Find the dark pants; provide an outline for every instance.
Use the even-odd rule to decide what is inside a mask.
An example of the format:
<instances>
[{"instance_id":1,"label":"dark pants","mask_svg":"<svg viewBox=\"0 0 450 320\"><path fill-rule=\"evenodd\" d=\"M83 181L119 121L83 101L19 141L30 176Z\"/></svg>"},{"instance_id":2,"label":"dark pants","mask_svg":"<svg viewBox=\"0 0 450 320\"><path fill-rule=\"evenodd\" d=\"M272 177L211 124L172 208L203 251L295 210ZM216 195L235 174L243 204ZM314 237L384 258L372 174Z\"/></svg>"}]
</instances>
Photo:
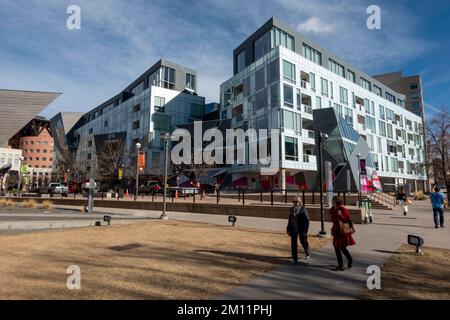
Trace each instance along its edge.
<instances>
[{"instance_id":1,"label":"dark pants","mask_svg":"<svg viewBox=\"0 0 450 320\"><path fill-rule=\"evenodd\" d=\"M351 255L349 251L348 251L346 247L340 248L336 248L335 246L335 251L338 262L339 267L343 267L343 261L342 252L345 256L349 264L352 264L353 260Z\"/></svg>"},{"instance_id":2,"label":"dark pants","mask_svg":"<svg viewBox=\"0 0 450 320\"><path fill-rule=\"evenodd\" d=\"M440 208L433 208L433 210L435 226L439 226L440 225L441 227L444 226L444 210Z\"/></svg>"},{"instance_id":3,"label":"dark pants","mask_svg":"<svg viewBox=\"0 0 450 320\"><path fill-rule=\"evenodd\" d=\"M307 233L299 232L301 233L292 233L291 236L291 249L292 257L294 261L298 261L298 246L297 237L299 238L302 246L304 250L306 256L309 256L309 245L307 239Z\"/></svg>"}]
</instances>

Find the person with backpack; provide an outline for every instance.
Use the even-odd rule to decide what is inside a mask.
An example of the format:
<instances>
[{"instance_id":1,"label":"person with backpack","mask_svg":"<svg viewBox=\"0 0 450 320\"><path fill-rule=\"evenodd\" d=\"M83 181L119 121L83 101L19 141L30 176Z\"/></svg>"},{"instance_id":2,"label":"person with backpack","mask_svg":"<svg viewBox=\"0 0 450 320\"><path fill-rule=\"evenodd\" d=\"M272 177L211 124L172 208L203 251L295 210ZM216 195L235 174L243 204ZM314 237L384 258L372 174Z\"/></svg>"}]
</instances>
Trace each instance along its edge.
<instances>
[{"instance_id":1,"label":"person with backpack","mask_svg":"<svg viewBox=\"0 0 450 320\"><path fill-rule=\"evenodd\" d=\"M433 214L434 218L435 228L438 229L439 227L444 228L444 196L443 194L438 187L434 187L434 192L430 194L430 198L432 205Z\"/></svg>"},{"instance_id":2,"label":"person with backpack","mask_svg":"<svg viewBox=\"0 0 450 320\"><path fill-rule=\"evenodd\" d=\"M308 234L309 226L309 219L308 214L306 208L302 204L299 196L293 202L294 206L290 208L290 213L289 215L287 229L286 228L287 233L291 238L291 251L293 260L292 264L297 265L298 263L298 251L297 253L298 245L297 238L299 238L305 253L306 259L310 259L309 250L309 246L307 238Z\"/></svg>"},{"instance_id":3,"label":"person with backpack","mask_svg":"<svg viewBox=\"0 0 450 320\"><path fill-rule=\"evenodd\" d=\"M339 197L335 196L332 201L333 201L333 205L330 210L331 214L332 226L331 233L333 237L333 244L335 251L337 259L338 265L333 271L344 271L343 259L342 254L346 257L348 265L348 269L351 269L353 264L353 259L350 253L347 248L349 246L355 245L356 243L351 234L354 233L354 229L350 214L347 209L343 206L343 202Z\"/></svg>"}]
</instances>

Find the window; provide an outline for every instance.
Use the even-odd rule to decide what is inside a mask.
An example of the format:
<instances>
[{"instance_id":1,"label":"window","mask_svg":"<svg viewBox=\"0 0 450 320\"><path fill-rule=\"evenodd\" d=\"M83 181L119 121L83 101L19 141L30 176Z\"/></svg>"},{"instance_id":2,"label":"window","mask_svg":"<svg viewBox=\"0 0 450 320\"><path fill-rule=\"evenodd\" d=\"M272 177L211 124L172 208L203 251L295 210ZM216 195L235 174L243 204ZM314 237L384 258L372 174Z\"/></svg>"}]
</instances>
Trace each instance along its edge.
<instances>
[{"instance_id":1,"label":"window","mask_svg":"<svg viewBox=\"0 0 450 320\"><path fill-rule=\"evenodd\" d=\"M301 131L301 119L300 114L292 112L287 110L283 110L283 127L290 130L297 131Z\"/></svg>"},{"instance_id":2,"label":"window","mask_svg":"<svg viewBox=\"0 0 450 320\"><path fill-rule=\"evenodd\" d=\"M354 72L348 69L347 70L347 79L352 82L355 83L356 83L356 77Z\"/></svg>"},{"instance_id":3,"label":"window","mask_svg":"<svg viewBox=\"0 0 450 320\"><path fill-rule=\"evenodd\" d=\"M155 111L160 112L164 112L165 102L165 98L156 96L154 98L154 105Z\"/></svg>"},{"instance_id":4,"label":"window","mask_svg":"<svg viewBox=\"0 0 450 320\"><path fill-rule=\"evenodd\" d=\"M366 128L370 130L374 133L376 133L376 125L375 118L368 116L366 116L365 122L366 124Z\"/></svg>"},{"instance_id":5,"label":"window","mask_svg":"<svg viewBox=\"0 0 450 320\"><path fill-rule=\"evenodd\" d=\"M335 103L334 104L334 108L339 114L339 115L343 116L343 110L342 105Z\"/></svg>"},{"instance_id":6,"label":"window","mask_svg":"<svg viewBox=\"0 0 450 320\"><path fill-rule=\"evenodd\" d=\"M379 87L375 85L374 86L375 92L378 96L382 97L382 89Z\"/></svg>"},{"instance_id":7,"label":"window","mask_svg":"<svg viewBox=\"0 0 450 320\"><path fill-rule=\"evenodd\" d=\"M293 87L288 85L284 84L284 91L283 89L284 97L284 104L286 107L293 108L294 101L293 100Z\"/></svg>"},{"instance_id":8,"label":"window","mask_svg":"<svg viewBox=\"0 0 450 320\"><path fill-rule=\"evenodd\" d=\"M365 98L364 101L365 112L366 114L370 114L370 102L369 100Z\"/></svg>"},{"instance_id":9,"label":"window","mask_svg":"<svg viewBox=\"0 0 450 320\"><path fill-rule=\"evenodd\" d=\"M328 80L327 80L323 78L321 78L321 92L323 95L328 96Z\"/></svg>"},{"instance_id":10,"label":"window","mask_svg":"<svg viewBox=\"0 0 450 320\"><path fill-rule=\"evenodd\" d=\"M294 51L295 47L294 42L294 37L282 30L275 27L271 30L271 48L273 48L280 45L287 48L288 49Z\"/></svg>"},{"instance_id":11,"label":"window","mask_svg":"<svg viewBox=\"0 0 450 320\"><path fill-rule=\"evenodd\" d=\"M283 79L292 83L295 83L296 81L295 65L285 60L283 60Z\"/></svg>"},{"instance_id":12,"label":"window","mask_svg":"<svg viewBox=\"0 0 450 320\"><path fill-rule=\"evenodd\" d=\"M43 149L43 153L47 153L48 150L47 149Z\"/></svg>"},{"instance_id":13,"label":"window","mask_svg":"<svg viewBox=\"0 0 450 320\"><path fill-rule=\"evenodd\" d=\"M298 161L298 146L297 139L295 138L289 137L285 137L285 159L288 160Z\"/></svg>"},{"instance_id":14,"label":"window","mask_svg":"<svg viewBox=\"0 0 450 320\"><path fill-rule=\"evenodd\" d=\"M174 89L175 87L175 70L171 68L166 66L162 66L161 70L162 76L162 87L169 89Z\"/></svg>"},{"instance_id":15,"label":"window","mask_svg":"<svg viewBox=\"0 0 450 320\"><path fill-rule=\"evenodd\" d=\"M131 89L131 92L133 96L138 95L144 91L144 83L142 80L140 83Z\"/></svg>"},{"instance_id":16,"label":"window","mask_svg":"<svg viewBox=\"0 0 450 320\"><path fill-rule=\"evenodd\" d=\"M388 138L393 139L393 128L391 124L387 124L387 134Z\"/></svg>"},{"instance_id":17,"label":"window","mask_svg":"<svg viewBox=\"0 0 450 320\"><path fill-rule=\"evenodd\" d=\"M133 112L139 112L141 109L141 105L139 104L135 105L133 108Z\"/></svg>"},{"instance_id":18,"label":"window","mask_svg":"<svg viewBox=\"0 0 450 320\"><path fill-rule=\"evenodd\" d=\"M310 73L310 80L311 90L315 91L316 86L315 75L314 73Z\"/></svg>"},{"instance_id":19,"label":"window","mask_svg":"<svg viewBox=\"0 0 450 320\"><path fill-rule=\"evenodd\" d=\"M92 155L90 152L87 156L87 160L91 160L92 159Z\"/></svg>"},{"instance_id":20,"label":"window","mask_svg":"<svg viewBox=\"0 0 450 320\"><path fill-rule=\"evenodd\" d=\"M321 97L317 96L316 97L316 109L321 109L322 107Z\"/></svg>"},{"instance_id":21,"label":"window","mask_svg":"<svg viewBox=\"0 0 450 320\"><path fill-rule=\"evenodd\" d=\"M386 126L385 122L379 120L379 127L380 135L384 137L386 137Z\"/></svg>"},{"instance_id":22,"label":"window","mask_svg":"<svg viewBox=\"0 0 450 320\"><path fill-rule=\"evenodd\" d=\"M186 75L186 88L191 90L194 91L196 90L195 77L196 76L188 73Z\"/></svg>"},{"instance_id":23,"label":"window","mask_svg":"<svg viewBox=\"0 0 450 320\"><path fill-rule=\"evenodd\" d=\"M361 86L367 90L371 91L371 83L367 80L361 77Z\"/></svg>"},{"instance_id":24,"label":"window","mask_svg":"<svg viewBox=\"0 0 450 320\"><path fill-rule=\"evenodd\" d=\"M47 158L45 157L43 157L43 161L47 161Z\"/></svg>"},{"instance_id":25,"label":"window","mask_svg":"<svg viewBox=\"0 0 450 320\"><path fill-rule=\"evenodd\" d=\"M108 121L106 121L108 120L104 121L104 128L107 128L108 126Z\"/></svg>"},{"instance_id":26,"label":"window","mask_svg":"<svg viewBox=\"0 0 450 320\"><path fill-rule=\"evenodd\" d=\"M245 51L243 51L239 53L236 58L237 70L235 71L239 72L242 71L245 67Z\"/></svg>"},{"instance_id":27,"label":"window","mask_svg":"<svg viewBox=\"0 0 450 320\"><path fill-rule=\"evenodd\" d=\"M346 88L340 87L340 102L346 105L348 105L348 90Z\"/></svg>"},{"instance_id":28,"label":"window","mask_svg":"<svg viewBox=\"0 0 450 320\"><path fill-rule=\"evenodd\" d=\"M309 60L317 64L322 65L322 57L320 52L316 50L304 43L303 44L303 56Z\"/></svg>"},{"instance_id":29,"label":"window","mask_svg":"<svg viewBox=\"0 0 450 320\"><path fill-rule=\"evenodd\" d=\"M389 120L393 121L395 118L395 114L393 110L387 108L385 109L386 111L386 118Z\"/></svg>"},{"instance_id":30,"label":"window","mask_svg":"<svg viewBox=\"0 0 450 320\"><path fill-rule=\"evenodd\" d=\"M394 96L388 92L385 92L386 99L391 102L396 103L396 99L395 96Z\"/></svg>"},{"instance_id":31,"label":"window","mask_svg":"<svg viewBox=\"0 0 450 320\"><path fill-rule=\"evenodd\" d=\"M89 134L93 134L93 128L90 128L89 130Z\"/></svg>"},{"instance_id":32,"label":"window","mask_svg":"<svg viewBox=\"0 0 450 320\"><path fill-rule=\"evenodd\" d=\"M135 120L132 124L133 131L135 129L139 129L140 127L140 122L138 119L136 122Z\"/></svg>"},{"instance_id":33,"label":"window","mask_svg":"<svg viewBox=\"0 0 450 320\"><path fill-rule=\"evenodd\" d=\"M410 89L413 90L417 90L418 88L418 84L414 83L410 84Z\"/></svg>"},{"instance_id":34,"label":"window","mask_svg":"<svg viewBox=\"0 0 450 320\"><path fill-rule=\"evenodd\" d=\"M345 107L344 110L344 118L349 124L353 125L353 110L349 108Z\"/></svg>"},{"instance_id":35,"label":"window","mask_svg":"<svg viewBox=\"0 0 450 320\"><path fill-rule=\"evenodd\" d=\"M267 32L256 40L254 43L254 59L255 61L259 59L270 51L271 47L271 31Z\"/></svg>"},{"instance_id":36,"label":"window","mask_svg":"<svg viewBox=\"0 0 450 320\"><path fill-rule=\"evenodd\" d=\"M384 106L380 105L379 104L379 108L380 118L384 120L385 120L385 110Z\"/></svg>"},{"instance_id":37,"label":"window","mask_svg":"<svg viewBox=\"0 0 450 320\"><path fill-rule=\"evenodd\" d=\"M340 76L345 78L345 70L344 66L343 66L337 62L331 59L329 59L329 69L334 73Z\"/></svg>"},{"instance_id":38,"label":"window","mask_svg":"<svg viewBox=\"0 0 450 320\"><path fill-rule=\"evenodd\" d=\"M88 142L88 147L92 147L93 143L92 139L91 141L90 139Z\"/></svg>"}]
</instances>

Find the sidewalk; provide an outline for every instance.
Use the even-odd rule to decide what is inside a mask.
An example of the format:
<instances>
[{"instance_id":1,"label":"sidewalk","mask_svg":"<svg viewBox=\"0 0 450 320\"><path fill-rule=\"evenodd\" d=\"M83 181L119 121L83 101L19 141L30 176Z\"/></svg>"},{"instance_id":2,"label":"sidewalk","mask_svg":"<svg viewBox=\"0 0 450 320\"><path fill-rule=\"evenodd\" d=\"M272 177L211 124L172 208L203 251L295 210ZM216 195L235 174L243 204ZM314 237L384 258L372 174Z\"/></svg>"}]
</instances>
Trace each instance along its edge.
<instances>
[{"instance_id":1,"label":"sidewalk","mask_svg":"<svg viewBox=\"0 0 450 320\"><path fill-rule=\"evenodd\" d=\"M437 247L450 249L450 234L449 229L434 229L434 224L432 218L431 207L428 201L416 201L410 208L409 215L405 217L397 210L390 212L377 210L374 215L375 220L374 224L358 226L355 238L357 245L350 248L354 261L353 269L342 272L330 271L336 264L334 250L331 245L327 246L312 254L312 260L306 260L299 266L287 265L256 278L248 283L238 287L217 298L222 299L265 299L269 300L286 299L356 299L360 297L361 290L365 288L368 275L366 273L367 267L371 265L382 266L397 249L402 244L407 243L407 234L419 235L424 238L425 246Z\"/></svg>"}]
</instances>

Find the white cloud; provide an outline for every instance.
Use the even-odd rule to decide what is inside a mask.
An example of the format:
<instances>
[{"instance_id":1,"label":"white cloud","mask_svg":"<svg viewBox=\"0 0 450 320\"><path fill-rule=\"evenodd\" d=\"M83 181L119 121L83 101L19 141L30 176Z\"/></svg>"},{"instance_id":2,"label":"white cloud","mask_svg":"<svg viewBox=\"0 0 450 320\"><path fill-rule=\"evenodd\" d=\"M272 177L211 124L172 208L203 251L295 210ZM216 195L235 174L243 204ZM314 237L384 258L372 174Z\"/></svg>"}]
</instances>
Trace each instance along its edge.
<instances>
[{"instance_id":1,"label":"white cloud","mask_svg":"<svg viewBox=\"0 0 450 320\"><path fill-rule=\"evenodd\" d=\"M297 30L301 32L312 33L333 33L335 30L333 26L322 21L317 17L314 16L309 18L305 21L301 23L297 26Z\"/></svg>"}]
</instances>

